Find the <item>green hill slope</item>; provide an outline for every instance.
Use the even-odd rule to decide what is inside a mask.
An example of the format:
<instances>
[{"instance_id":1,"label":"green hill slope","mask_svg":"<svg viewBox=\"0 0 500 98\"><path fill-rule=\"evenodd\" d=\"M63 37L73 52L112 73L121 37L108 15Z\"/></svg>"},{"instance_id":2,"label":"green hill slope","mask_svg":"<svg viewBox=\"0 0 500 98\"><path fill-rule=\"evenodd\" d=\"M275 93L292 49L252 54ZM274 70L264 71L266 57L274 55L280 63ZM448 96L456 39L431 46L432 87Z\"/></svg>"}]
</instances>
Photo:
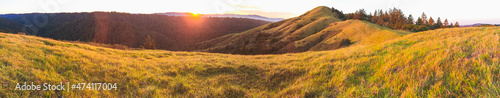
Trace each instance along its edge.
<instances>
[{"instance_id":1,"label":"green hill slope","mask_svg":"<svg viewBox=\"0 0 500 98\"><path fill-rule=\"evenodd\" d=\"M228 35L199 43L196 45L200 51L204 51L221 53L244 54L265 54L288 53L325 50L333 50L348 46L352 44L356 45L377 43L396 38L409 33L404 31L396 31L370 23L356 20L352 20L342 21L336 17L330 8L322 6L320 6L298 17L293 18L269 24L252 29L241 33Z\"/></svg>"},{"instance_id":2,"label":"green hill slope","mask_svg":"<svg viewBox=\"0 0 500 98\"><path fill-rule=\"evenodd\" d=\"M133 96L148 97L160 96L165 97L289 97L423 97L498 97L500 93L500 50L500 27L471 27L465 28L441 29L410 34L383 42L378 42L371 44L359 44L368 42L360 41L353 46L330 51L296 53L276 55L236 55L190 52L175 52L155 50L119 50L65 42L30 36L0 33L0 81L4 84L0 89L0 97L17 96L51 96L84 97L88 96L117 97L129 97ZM117 83L118 90L106 91L79 90L63 91L24 91L14 90L15 84L24 82L45 83L57 83L62 82L81 83L94 82Z\"/></svg>"}]
</instances>

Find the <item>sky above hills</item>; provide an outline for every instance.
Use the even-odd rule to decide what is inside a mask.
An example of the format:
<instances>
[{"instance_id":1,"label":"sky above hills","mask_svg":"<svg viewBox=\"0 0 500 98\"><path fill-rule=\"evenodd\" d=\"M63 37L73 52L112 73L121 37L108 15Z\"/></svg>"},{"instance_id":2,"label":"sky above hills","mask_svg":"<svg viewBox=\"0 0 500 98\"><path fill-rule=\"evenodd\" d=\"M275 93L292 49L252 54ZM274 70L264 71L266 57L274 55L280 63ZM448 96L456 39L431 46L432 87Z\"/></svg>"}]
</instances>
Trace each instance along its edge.
<instances>
[{"instance_id":1,"label":"sky above hills","mask_svg":"<svg viewBox=\"0 0 500 98\"><path fill-rule=\"evenodd\" d=\"M135 13L149 13L172 12L189 12L207 14L223 13L238 14L255 14L273 18L289 18L298 16L318 6L325 6L334 7L348 13L363 8L368 12L372 12L377 9L381 9L386 10L394 7L402 9L406 15L412 14L415 19L424 12L435 19L438 17L446 18L451 22L459 21L462 25L468 24L481 23L487 23L500 24L500 13L496 12L497 6L500 2L497 0L0 0L0 14L17 13L22 13L45 12L49 13L60 12L81 12L104 11L111 11Z\"/></svg>"}]
</instances>

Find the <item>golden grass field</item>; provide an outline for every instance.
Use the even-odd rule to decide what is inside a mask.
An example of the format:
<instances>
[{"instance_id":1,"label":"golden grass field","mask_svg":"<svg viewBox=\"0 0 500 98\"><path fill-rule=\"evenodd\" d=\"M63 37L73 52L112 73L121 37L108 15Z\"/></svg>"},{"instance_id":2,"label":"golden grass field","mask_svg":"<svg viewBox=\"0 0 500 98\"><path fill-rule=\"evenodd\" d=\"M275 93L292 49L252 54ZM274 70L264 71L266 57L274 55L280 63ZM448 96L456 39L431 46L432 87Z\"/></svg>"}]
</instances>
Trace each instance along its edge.
<instances>
[{"instance_id":1,"label":"golden grass field","mask_svg":"<svg viewBox=\"0 0 500 98\"><path fill-rule=\"evenodd\" d=\"M270 54L293 53L312 51L316 51L333 50L345 47L347 45L341 45L342 42L348 39L352 45L366 45L384 42L411 33L406 31L398 30L394 30L365 21L355 20L349 20L343 21L334 16L338 13L332 13L330 8L324 6L320 6L303 14L303 15L278 22L268 24L258 27L239 33L232 34L199 43L197 47L204 51L218 53L245 54Z\"/></svg>"},{"instance_id":2,"label":"golden grass field","mask_svg":"<svg viewBox=\"0 0 500 98\"><path fill-rule=\"evenodd\" d=\"M277 55L238 55L196 52L176 52L160 50L120 50L75 43L60 41L32 36L0 33L0 81L4 84L0 91L0 97L55 97L59 96L72 97L89 97L93 96L110 97L252 97L500 97L500 27L469 27L465 28L440 29L429 31L412 33L394 39L367 45L354 45L336 50L281 54ZM24 82L45 83L69 82L74 83L98 82L117 83L118 90L104 91L81 90L61 91L24 91L14 90L15 84Z\"/></svg>"}]
</instances>

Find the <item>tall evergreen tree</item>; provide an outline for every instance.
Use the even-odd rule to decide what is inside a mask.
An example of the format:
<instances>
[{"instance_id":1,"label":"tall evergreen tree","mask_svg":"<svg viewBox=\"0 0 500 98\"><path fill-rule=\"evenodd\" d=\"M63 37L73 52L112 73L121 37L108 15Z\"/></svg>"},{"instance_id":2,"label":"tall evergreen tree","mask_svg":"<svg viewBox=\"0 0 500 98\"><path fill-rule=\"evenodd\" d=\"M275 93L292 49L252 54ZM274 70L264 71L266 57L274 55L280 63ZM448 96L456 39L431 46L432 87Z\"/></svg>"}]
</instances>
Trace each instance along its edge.
<instances>
[{"instance_id":1,"label":"tall evergreen tree","mask_svg":"<svg viewBox=\"0 0 500 98\"><path fill-rule=\"evenodd\" d=\"M332 9L332 14L333 12L334 16L342 20L346 20L346 16L344 15L342 11L339 10L334 8L335 7L330 8Z\"/></svg>"},{"instance_id":2,"label":"tall evergreen tree","mask_svg":"<svg viewBox=\"0 0 500 98\"><path fill-rule=\"evenodd\" d=\"M416 25L423 25L425 23L423 21L419 16L416 22Z\"/></svg>"},{"instance_id":3,"label":"tall evergreen tree","mask_svg":"<svg viewBox=\"0 0 500 98\"><path fill-rule=\"evenodd\" d=\"M354 15L353 19L362 20L367 20L366 17L367 19L367 15L365 10L363 9L359 9L361 10L357 10Z\"/></svg>"},{"instance_id":4,"label":"tall evergreen tree","mask_svg":"<svg viewBox=\"0 0 500 98\"><path fill-rule=\"evenodd\" d=\"M408 17L407 22L405 23L410 24L414 24L414 19L412 15L410 14Z\"/></svg>"},{"instance_id":5,"label":"tall evergreen tree","mask_svg":"<svg viewBox=\"0 0 500 98\"><path fill-rule=\"evenodd\" d=\"M427 25L431 26L435 24L435 22L433 18L431 17L430 17L427 23Z\"/></svg>"},{"instance_id":6,"label":"tall evergreen tree","mask_svg":"<svg viewBox=\"0 0 500 98\"><path fill-rule=\"evenodd\" d=\"M377 24L379 25L383 25L384 21L384 17L385 17L382 10L380 10L378 11L378 15Z\"/></svg>"},{"instance_id":7,"label":"tall evergreen tree","mask_svg":"<svg viewBox=\"0 0 500 98\"><path fill-rule=\"evenodd\" d=\"M372 23L377 23L378 16L376 15L378 14L376 9L374 13L374 14L371 20Z\"/></svg>"},{"instance_id":8,"label":"tall evergreen tree","mask_svg":"<svg viewBox=\"0 0 500 98\"><path fill-rule=\"evenodd\" d=\"M459 23L457 21L455 24L455 27L460 27Z\"/></svg>"},{"instance_id":9,"label":"tall evergreen tree","mask_svg":"<svg viewBox=\"0 0 500 98\"><path fill-rule=\"evenodd\" d=\"M441 21L440 17L438 17L438 19L436 23L435 25L434 23L434 27L437 28L443 28L444 27L442 22Z\"/></svg>"},{"instance_id":10,"label":"tall evergreen tree","mask_svg":"<svg viewBox=\"0 0 500 98\"><path fill-rule=\"evenodd\" d=\"M449 27L449 23L447 19L445 19L443 26L443 28L445 28Z\"/></svg>"},{"instance_id":11,"label":"tall evergreen tree","mask_svg":"<svg viewBox=\"0 0 500 98\"><path fill-rule=\"evenodd\" d=\"M387 11L385 11L383 19L384 21L383 25L385 26L389 26L389 19L390 17Z\"/></svg>"},{"instance_id":12,"label":"tall evergreen tree","mask_svg":"<svg viewBox=\"0 0 500 98\"><path fill-rule=\"evenodd\" d=\"M422 24L428 24L428 22L427 17L425 13L422 13L422 16L420 17L422 20Z\"/></svg>"}]
</instances>

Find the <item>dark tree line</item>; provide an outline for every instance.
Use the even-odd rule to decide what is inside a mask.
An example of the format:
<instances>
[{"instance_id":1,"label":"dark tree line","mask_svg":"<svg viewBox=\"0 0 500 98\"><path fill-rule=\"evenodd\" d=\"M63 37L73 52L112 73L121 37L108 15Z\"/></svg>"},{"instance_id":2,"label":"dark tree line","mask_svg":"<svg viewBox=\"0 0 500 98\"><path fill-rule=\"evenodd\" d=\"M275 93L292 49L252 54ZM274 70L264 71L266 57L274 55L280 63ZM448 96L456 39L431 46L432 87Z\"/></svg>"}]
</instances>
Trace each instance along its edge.
<instances>
[{"instance_id":1,"label":"dark tree line","mask_svg":"<svg viewBox=\"0 0 500 98\"><path fill-rule=\"evenodd\" d=\"M389 9L389 11L377 10L376 9L374 13L367 14L365 10L363 9L357 10L356 12L352 13L347 13L342 16L344 17L338 17L339 19L346 20L351 19L362 20L366 21L394 29L402 30L406 30L416 32L421 31L432 30L442 28L446 28L459 27L459 23L457 21L455 24L451 23L450 24L446 18L443 23L440 17L438 17L436 21L435 19L431 17L428 19L426 14L424 13L419 17L415 20L411 13L408 17L404 15L402 10L400 9L392 8L394 9ZM337 10L339 9L332 8L332 12L338 16L341 16L337 14L342 14L342 11Z\"/></svg>"}]
</instances>

